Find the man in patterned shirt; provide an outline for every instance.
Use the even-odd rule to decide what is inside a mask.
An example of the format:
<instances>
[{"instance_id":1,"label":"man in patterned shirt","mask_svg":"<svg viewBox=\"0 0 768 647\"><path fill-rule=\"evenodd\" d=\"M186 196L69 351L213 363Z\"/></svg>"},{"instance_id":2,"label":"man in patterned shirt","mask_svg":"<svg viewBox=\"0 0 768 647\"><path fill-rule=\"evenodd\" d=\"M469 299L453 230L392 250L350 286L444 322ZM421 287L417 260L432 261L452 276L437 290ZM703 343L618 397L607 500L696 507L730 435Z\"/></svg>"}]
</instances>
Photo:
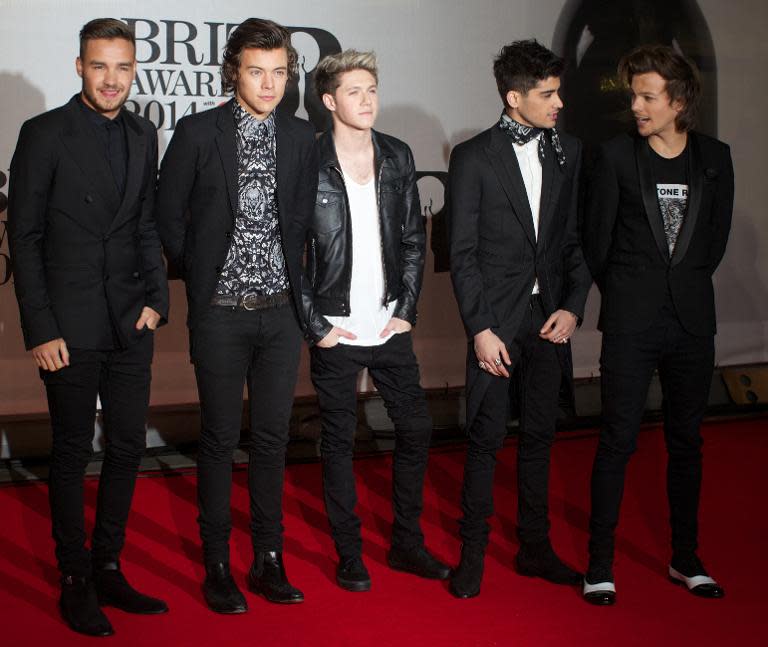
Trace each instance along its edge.
<instances>
[{"instance_id":1,"label":"man in patterned shirt","mask_svg":"<svg viewBox=\"0 0 768 647\"><path fill-rule=\"evenodd\" d=\"M254 561L248 575L248 588L277 603L303 602L303 594L288 583L282 559L282 488L288 428L299 361L302 335L298 317L302 253L307 221L314 205L318 170L312 128L308 123L276 109L283 96L288 79L295 73L297 57L286 29L268 20L248 19L231 33L224 55L222 73L224 90L234 91L234 99L218 108L180 120L162 165L158 201L159 227L168 258L186 281L191 350L202 410L202 430L198 454L200 527L206 571L203 593L210 609L222 613L241 613L247 610L246 600L232 578L229 566L231 459L240 439L243 385L248 383L250 408L249 483Z\"/></svg>"}]
</instances>

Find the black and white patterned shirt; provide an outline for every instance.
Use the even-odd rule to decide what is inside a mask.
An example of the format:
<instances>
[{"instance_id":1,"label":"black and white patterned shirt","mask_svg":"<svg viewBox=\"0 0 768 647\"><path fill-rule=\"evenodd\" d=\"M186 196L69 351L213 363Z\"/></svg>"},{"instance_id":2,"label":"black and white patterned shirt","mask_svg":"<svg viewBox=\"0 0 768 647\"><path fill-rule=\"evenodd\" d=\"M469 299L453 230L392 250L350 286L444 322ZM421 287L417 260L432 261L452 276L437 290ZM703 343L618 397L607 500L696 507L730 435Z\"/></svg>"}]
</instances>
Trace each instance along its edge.
<instances>
[{"instance_id":1,"label":"black and white patterned shirt","mask_svg":"<svg viewBox=\"0 0 768 647\"><path fill-rule=\"evenodd\" d=\"M274 112L261 122L244 109L234 100L238 170L238 207L232 239L225 264L219 276L216 294L241 296L250 293L269 295L287 291L289 286L279 227L276 190L276 145Z\"/></svg>"}]
</instances>

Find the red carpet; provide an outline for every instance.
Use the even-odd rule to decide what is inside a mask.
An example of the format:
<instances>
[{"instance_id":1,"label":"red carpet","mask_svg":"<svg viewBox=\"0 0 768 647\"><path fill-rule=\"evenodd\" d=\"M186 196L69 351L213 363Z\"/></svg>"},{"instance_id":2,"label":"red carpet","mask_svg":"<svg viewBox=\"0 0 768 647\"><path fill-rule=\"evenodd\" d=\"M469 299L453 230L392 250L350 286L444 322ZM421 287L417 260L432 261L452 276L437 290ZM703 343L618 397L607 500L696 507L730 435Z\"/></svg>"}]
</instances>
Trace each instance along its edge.
<instances>
[{"instance_id":1,"label":"red carpet","mask_svg":"<svg viewBox=\"0 0 768 647\"><path fill-rule=\"evenodd\" d=\"M356 461L366 560L374 583L370 593L345 593L333 583L335 560L320 496L320 467L316 464L289 467L285 496L286 560L291 581L304 590L307 600L303 605L282 607L248 594L250 612L240 616L218 616L208 611L201 599L194 474L139 479L123 562L124 569L137 587L167 599L172 611L161 617L135 617L108 609L117 635L102 641L106 645L324 646L427 645L458 647L549 645L768 645L768 607L765 594L768 474L768 419L733 423L710 423L705 428L705 476L701 518L702 558L728 591L724 600L700 600L666 581L668 550L662 433L655 427L644 432L630 468L621 521L616 568L618 603L614 608L593 608L582 601L577 588L560 587L516 575L511 567L515 551L515 445L511 442L500 455L496 492L496 515L481 596L465 601L452 599L444 583L425 581L389 570L384 562L391 516L389 506L389 456ZM0 644L9 647L96 643L70 632L58 617L55 571L45 484L0 487ZM554 448L551 497L553 543L563 558L583 569L586 564L589 471L596 441L595 435L563 435ZM428 546L451 564L458 558L457 519L464 451L458 448L431 454L423 521ZM245 471L237 472L233 490L234 522L232 561L236 579L242 583L250 560ZM87 482L88 514L92 518L97 482Z\"/></svg>"}]
</instances>

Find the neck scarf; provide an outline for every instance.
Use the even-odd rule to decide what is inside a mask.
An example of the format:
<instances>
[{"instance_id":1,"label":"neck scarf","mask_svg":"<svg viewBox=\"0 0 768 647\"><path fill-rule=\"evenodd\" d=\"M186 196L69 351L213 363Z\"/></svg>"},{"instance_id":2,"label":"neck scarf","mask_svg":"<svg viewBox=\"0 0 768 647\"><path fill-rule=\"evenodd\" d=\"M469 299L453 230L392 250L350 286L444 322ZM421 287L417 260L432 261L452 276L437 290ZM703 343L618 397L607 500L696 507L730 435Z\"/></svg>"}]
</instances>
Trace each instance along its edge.
<instances>
[{"instance_id":1,"label":"neck scarf","mask_svg":"<svg viewBox=\"0 0 768 647\"><path fill-rule=\"evenodd\" d=\"M544 129L524 125L510 118L506 113L502 113L499 123L500 129L508 135L516 145L522 145L526 144L543 133L548 136L551 145L555 153L559 166L563 169L566 163L566 158L556 128ZM543 164L545 157L545 136L539 137L538 152L539 161Z\"/></svg>"}]
</instances>

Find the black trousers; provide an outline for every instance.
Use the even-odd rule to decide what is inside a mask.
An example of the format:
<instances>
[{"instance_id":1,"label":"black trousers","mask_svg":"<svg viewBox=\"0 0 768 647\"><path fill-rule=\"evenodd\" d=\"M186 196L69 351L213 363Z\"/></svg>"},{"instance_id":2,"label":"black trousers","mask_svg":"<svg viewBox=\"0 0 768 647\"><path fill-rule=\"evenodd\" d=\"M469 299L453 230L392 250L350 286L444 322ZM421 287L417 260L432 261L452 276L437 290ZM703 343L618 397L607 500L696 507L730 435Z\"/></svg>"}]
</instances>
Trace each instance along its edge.
<instances>
[{"instance_id":1,"label":"black trousers","mask_svg":"<svg viewBox=\"0 0 768 647\"><path fill-rule=\"evenodd\" d=\"M517 365L511 368L515 379L520 379L520 421L517 465L518 498L517 535L522 543L535 543L546 540L549 534L548 501L548 488L551 445L554 439L562 370L555 344L539 338L539 332L547 317L538 298L533 297L514 342L517 352L509 352L513 357L518 356ZM497 452L502 446L507 433L512 379L493 376L475 419L468 431L468 446L461 503L463 516L460 522L460 534L464 544L482 549L487 545L490 528L487 520L493 513L493 484ZM470 342L467 361L478 362Z\"/></svg>"},{"instance_id":2,"label":"black trousers","mask_svg":"<svg viewBox=\"0 0 768 647\"><path fill-rule=\"evenodd\" d=\"M702 467L700 425L708 399L714 364L714 340L712 336L699 337L686 333L669 303L648 330L635 334L603 334L601 361L602 426L591 479L590 559L592 564L611 565L614 552L614 535L623 493L626 466L635 448L653 372L658 369L663 395L664 432L668 455L667 472L667 487L672 533L672 549L677 552L691 552L697 549L697 519Z\"/></svg>"},{"instance_id":3,"label":"black trousers","mask_svg":"<svg viewBox=\"0 0 768 647\"><path fill-rule=\"evenodd\" d=\"M118 560L125 541L125 527L132 499L137 471L146 445L145 421L149 400L153 346L153 333L148 331L139 342L127 349L104 351L70 349L70 365L54 372L40 371L46 389L53 433L49 486L52 528L59 568L63 574L86 575L91 572L91 561L102 563ZM83 492L85 470L92 454L97 395L101 398L105 440L105 450L98 491L96 517L90 553L86 547Z\"/></svg>"},{"instance_id":4,"label":"black trousers","mask_svg":"<svg viewBox=\"0 0 768 647\"><path fill-rule=\"evenodd\" d=\"M357 423L356 385L358 372L366 367L383 400L389 416L395 426L395 447L393 459L393 487L392 496L394 515L392 545L406 550L422 546L424 541L419 521L422 509L422 494L432 428L432 422L420 382L419 370L410 332L394 335L382 345L361 347L340 344L328 349L313 347L311 353L311 377L317 392L322 417L321 434L321 450L325 504L337 552L342 559L360 555L362 547L359 519L354 510L357 502L353 470L354 435Z\"/></svg>"},{"instance_id":5,"label":"black trousers","mask_svg":"<svg viewBox=\"0 0 768 647\"><path fill-rule=\"evenodd\" d=\"M206 562L228 562L231 527L230 502L233 452L239 443L241 429L244 385L248 386L250 410L250 434L248 479L250 499L251 533L254 551L281 551L283 539L282 512L283 481L290 420L299 363L302 336L292 305L250 311L212 305L191 332L191 348L201 407L202 426L198 457L198 496L200 533Z\"/></svg>"}]
</instances>

